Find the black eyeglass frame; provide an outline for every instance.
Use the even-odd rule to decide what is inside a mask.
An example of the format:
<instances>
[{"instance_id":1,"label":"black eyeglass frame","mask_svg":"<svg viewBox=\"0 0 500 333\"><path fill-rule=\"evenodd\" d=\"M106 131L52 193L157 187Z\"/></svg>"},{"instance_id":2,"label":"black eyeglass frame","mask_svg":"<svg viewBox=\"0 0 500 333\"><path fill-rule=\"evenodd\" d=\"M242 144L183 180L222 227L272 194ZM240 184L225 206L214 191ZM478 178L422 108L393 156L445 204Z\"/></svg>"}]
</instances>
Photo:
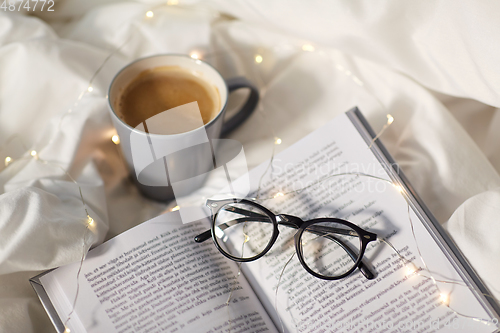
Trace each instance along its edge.
<instances>
[{"instance_id":1,"label":"black eyeglass frame","mask_svg":"<svg viewBox=\"0 0 500 333\"><path fill-rule=\"evenodd\" d=\"M368 244L377 239L377 235L367 231L348 221L336 218L323 217L305 221L298 217L285 214L275 214L265 207L251 200L245 199L232 198L219 200L208 199L206 204L212 212L211 229L204 232L196 236L194 240L199 243L204 242L211 237L217 249L227 258L237 262L248 262L256 260L264 256L272 247L276 241L279 235L278 225L282 225L298 229L294 236L295 248L299 261L306 271L318 278L326 280L337 280L345 278L354 272L356 268L359 268L363 275L370 280L375 278L376 274L363 261L364 253ZM327 276L316 273L308 267L304 260L300 240L306 228L314 224L323 222L333 222L344 225L352 229L359 235L360 245L359 253L353 267L346 272L338 276ZM216 238L215 227L216 229L215 221L220 210L227 205L235 203L246 204L257 208L267 215L273 225L273 233L267 246L258 254L249 258L236 257L226 252L219 243ZM338 244L342 246L354 261L354 251L337 239L332 239ZM318 227L322 229L329 227ZM257 215L261 214L251 212Z\"/></svg>"}]
</instances>

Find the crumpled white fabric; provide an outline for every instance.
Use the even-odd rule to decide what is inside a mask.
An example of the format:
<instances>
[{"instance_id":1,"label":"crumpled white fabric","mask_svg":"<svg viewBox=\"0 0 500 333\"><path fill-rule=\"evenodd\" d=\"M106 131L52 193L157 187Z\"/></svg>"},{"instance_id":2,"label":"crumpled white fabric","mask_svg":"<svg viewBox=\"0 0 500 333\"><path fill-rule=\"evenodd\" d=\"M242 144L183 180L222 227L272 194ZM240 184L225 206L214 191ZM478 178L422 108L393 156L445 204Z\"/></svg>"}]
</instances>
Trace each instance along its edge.
<instances>
[{"instance_id":1,"label":"crumpled white fabric","mask_svg":"<svg viewBox=\"0 0 500 333\"><path fill-rule=\"evenodd\" d=\"M153 202L140 196L129 178L116 146L109 140L114 133L106 108L105 95L111 78L121 66L138 57L159 53L188 53L195 50L220 70L225 78L243 74L261 88L262 100L257 112L231 136L243 143L250 169L271 156L275 135L284 141L277 149L283 149L337 115L357 104L377 131L385 123L388 112L396 119L382 139L424 201L446 229L495 296L500 299L500 267L495 264L499 255L500 159L499 143L500 69L498 46L500 5L495 1L470 1L370 2L356 1L346 2L263 0L240 0L180 1L179 6L166 6L165 1L115 2L66 0L57 2L53 13L37 12L35 17L14 13L0 16L0 163L9 155L15 160L6 168L0 167L0 332L54 332L27 279L43 270L80 260L84 248L100 242L158 214L166 208L166 204ZM90 214L96 222L92 230L85 230L86 215L77 187L65 172L75 179L80 186ZM92 81L93 92L87 92L90 80L106 59L101 70ZM263 57L262 64L254 63L256 53ZM147 10L154 10L153 19L144 17ZM314 52L303 51L303 45L313 46ZM38 160L30 157L30 150L37 151Z\"/></svg>"}]
</instances>

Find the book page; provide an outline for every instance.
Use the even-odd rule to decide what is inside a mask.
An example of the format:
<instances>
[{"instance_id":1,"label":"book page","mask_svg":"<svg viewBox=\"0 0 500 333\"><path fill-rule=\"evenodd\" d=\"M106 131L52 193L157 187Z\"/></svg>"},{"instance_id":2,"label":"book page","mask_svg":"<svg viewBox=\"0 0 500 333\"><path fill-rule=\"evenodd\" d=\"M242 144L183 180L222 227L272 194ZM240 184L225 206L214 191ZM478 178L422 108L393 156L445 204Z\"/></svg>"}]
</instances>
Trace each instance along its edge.
<instances>
[{"instance_id":1,"label":"book page","mask_svg":"<svg viewBox=\"0 0 500 333\"><path fill-rule=\"evenodd\" d=\"M280 226L280 237L267 255L255 261L242 264L243 271L277 326L288 332L459 332L496 332L497 319L491 318L470 290L462 285L436 282L439 290L431 279L411 273L408 268L390 247L376 240L368 244L364 261L372 267L378 276L370 281L357 270L347 278L329 281L316 278L304 269L297 258L293 237L296 230ZM424 268L419 251L436 280L456 281L463 284L462 279L443 254L396 187L389 183L390 178L347 117L342 115L276 156L270 168L264 163L249 174L254 190L250 196L259 198L258 202L275 213L294 215L306 220L318 217L335 217L347 220L390 241L404 257L414 262L417 267ZM358 173L354 175L331 177L314 186L309 186L328 176L342 173ZM287 192L304 188L300 193L281 195ZM359 173L373 175L388 181L363 176ZM415 238L412 233L410 217L413 221ZM484 323L465 316L482 318ZM249 230L250 237L259 236ZM262 183L259 192L255 186ZM425 271L419 271L423 275L430 275ZM276 289L281 276L277 296ZM458 315L455 311L467 316Z\"/></svg>"},{"instance_id":2,"label":"book page","mask_svg":"<svg viewBox=\"0 0 500 333\"><path fill-rule=\"evenodd\" d=\"M183 225L177 212L171 212L148 221L118 236L90 251L81 269L77 302L67 326L73 332L117 332L121 333L156 332L275 332L275 327L242 275L235 279L238 271L236 264L228 260L217 251L212 242L198 244L193 241L194 236L209 227L208 221L199 221ZM40 279L63 322L68 318L77 288L76 279L79 263L57 268ZM233 292L228 307L226 303L230 293Z\"/></svg>"}]
</instances>

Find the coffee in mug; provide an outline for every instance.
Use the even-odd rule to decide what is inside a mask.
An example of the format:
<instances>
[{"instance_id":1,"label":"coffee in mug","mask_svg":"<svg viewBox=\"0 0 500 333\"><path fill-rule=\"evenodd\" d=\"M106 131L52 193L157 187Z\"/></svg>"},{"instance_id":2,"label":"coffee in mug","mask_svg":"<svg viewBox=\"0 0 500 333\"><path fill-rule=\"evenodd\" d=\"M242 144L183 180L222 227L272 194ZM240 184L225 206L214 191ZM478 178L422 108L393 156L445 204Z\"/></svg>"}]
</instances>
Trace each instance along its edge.
<instances>
[{"instance_id":1,"label":"coffee in mug","mask_svg":"<svg viewBox=\"0 0 500 333\"><path fill-rule=\"evenodd\" d=\"M133 79L118 97L116 113L124 122L134 128L141 123L160 113L189 103L196 102L199 111L199 115L193 115L188 112L169 112L169 125L162 134L178 134L180 129L184 131L194 129L199 126L199 116L205 125L220 112L220 95L215 85L207 81L195 72L176 66L162 66L143 71Z\"/></svg>"}]
</instances>

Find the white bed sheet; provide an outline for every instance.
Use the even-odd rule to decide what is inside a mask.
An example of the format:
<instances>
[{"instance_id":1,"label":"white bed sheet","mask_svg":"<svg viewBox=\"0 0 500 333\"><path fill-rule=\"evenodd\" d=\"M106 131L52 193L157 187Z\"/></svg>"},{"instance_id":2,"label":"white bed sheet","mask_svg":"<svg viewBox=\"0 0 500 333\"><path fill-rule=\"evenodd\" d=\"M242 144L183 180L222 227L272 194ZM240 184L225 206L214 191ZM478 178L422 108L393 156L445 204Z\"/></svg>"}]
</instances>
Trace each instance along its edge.
<instances>
[{"instance_id":1,"label":"white bed sheet","mask_svg":"<svg viewBox=\"0 0 500 333\"><path fill-rule=\"evenodd\" d=\"M189 53L195 50L218 68L225 77L245 75L262 89L262 99L258 111L231 136L243 143L250 168L270 157L275 135L284 141L277 149L283 149L332 118L355 105L359 106L375 129L381 129L389 112L396 120L383 137L384 142L435 216L445 227L498 300L500 296L500 241L500 148L500 43L500 4L496 1L427 1L411 2L243 0L180 1L179 5L167 6L164 1L118 2L57 0L54 13L38 12L35 17L20 13L0 13L0 162L10 155L16 161L0 171L0 332L52 332L53 328L28 282L28 278L43 270L79 260L81 254L85 215L76 185L54 164L63 166L80 184L91 214L97 223L94 235L87 240L87 245L102 241L160 213L166 206L141 197L129 179L116 147L110 140L113 130L106 108L105 94L111 78L121 66L138 57L159 53ZM121 46L120 50L110 57L92 83L93 91L78 98L88 87L90 79L110 53ZM27 157L31 149L53 164L45 165ZM264 59L259 65L253 60L257 53ZM154 12L152 19L145 16L147 9Z\"/></svg>"}]
</instances>

